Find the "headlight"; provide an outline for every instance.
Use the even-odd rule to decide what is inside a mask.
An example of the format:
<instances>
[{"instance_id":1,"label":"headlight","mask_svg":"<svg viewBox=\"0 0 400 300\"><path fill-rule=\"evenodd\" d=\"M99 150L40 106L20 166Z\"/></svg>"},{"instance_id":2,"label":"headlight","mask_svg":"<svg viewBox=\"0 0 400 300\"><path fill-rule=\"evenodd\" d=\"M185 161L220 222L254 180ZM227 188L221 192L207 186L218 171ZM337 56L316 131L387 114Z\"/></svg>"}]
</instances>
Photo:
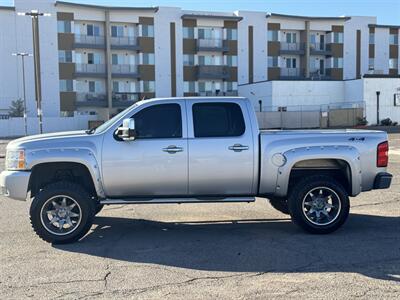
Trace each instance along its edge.
<instances>
[{"instance_id":1,"label":"headlight","mask_svg":"<svg viewBox=\"0 0 400 300\"><path fill-rule=\"evenodd\" d=\"M25 170L26 165L25 158L25 150L8 150L6 154L6 162L5 164L6 170Z\"/></svg>"}]
</instances>

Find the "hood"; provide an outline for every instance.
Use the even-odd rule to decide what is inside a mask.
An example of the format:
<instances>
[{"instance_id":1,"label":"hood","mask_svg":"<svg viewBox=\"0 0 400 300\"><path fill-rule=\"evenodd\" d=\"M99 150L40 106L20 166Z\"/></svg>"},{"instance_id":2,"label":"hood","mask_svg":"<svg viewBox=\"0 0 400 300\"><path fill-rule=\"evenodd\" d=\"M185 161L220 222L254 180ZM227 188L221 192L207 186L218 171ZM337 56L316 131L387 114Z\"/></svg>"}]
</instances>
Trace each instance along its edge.
<instances>
[{"instance_id":1,"label":"hood","mask_svg":"<svg viewBox=\"0 0 400 300\"><path fill-rule=\"evenodd\" d=\"M84 130L81 131L72 131L52 133L42 134L29 136L17 139L12 141L7 145L7 149L11 149L22 148L29 150L33 148L43 148L47 147L51 148L54 146L58 147L59 145L69 146L71 145L66 145L66 143L80 140L90 137Z\"/></svg>"}]
</instances>

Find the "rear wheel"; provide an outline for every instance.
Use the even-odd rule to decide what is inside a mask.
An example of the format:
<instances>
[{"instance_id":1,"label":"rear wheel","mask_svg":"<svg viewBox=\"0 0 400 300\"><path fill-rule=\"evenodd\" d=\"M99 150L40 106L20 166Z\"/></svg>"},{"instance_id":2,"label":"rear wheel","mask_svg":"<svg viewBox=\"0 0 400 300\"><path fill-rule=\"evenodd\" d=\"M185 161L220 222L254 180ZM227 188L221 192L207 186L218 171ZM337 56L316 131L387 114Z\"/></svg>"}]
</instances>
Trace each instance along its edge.
<instances>
[{"instance_id":1,"label":"rear wheel","mask_svg":"<svg viewBox=\"0 0 400 300\"><path fill-rule=\"evenodd\" d=\"M30 209L30 217L32 226L37 235L47 242L58 244L74 242L78 240L88 232L92 224L93 217L95 213L95 203L88 193L79 185L68 182L56 182L58 183L49 184L36 194L32 202Z\"/></svg>"},{"instance_id":2,"label":"rear wheel","mask_svg":"<svg viewBox=\"0 0 400 300\"><path fill-rule=\"evenodd\" d=\"M322 234L330 233L341 227L348 217L350 207L348 194L342 185L333 178L329 176L321 175L314 175L299 181L295 185L289 196L288 203L291 217L294 222L305 230L311 233Z\"/></svg>"}]
</instances>

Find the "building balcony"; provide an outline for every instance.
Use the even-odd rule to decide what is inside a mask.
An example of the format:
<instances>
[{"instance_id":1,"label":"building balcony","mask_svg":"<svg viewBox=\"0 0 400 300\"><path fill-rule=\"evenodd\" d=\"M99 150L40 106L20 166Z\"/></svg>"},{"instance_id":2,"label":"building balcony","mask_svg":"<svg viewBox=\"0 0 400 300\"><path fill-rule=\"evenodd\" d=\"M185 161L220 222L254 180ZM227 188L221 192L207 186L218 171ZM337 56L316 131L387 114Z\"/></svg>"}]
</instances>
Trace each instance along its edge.
<instances>
[{"instance_id":1,"label":"building balcony","mask_svg":"<svg viewBox=\"0 0 400 300\"><path fill-rule=\"evenodd\" d=\"M139 76L138 68L136 65L122 64L115 64L117 65L112 65L112 76L115 78L138 78Z\"/></svg>"},{"instance_id":2,"label":"building balcony","mask_svg":"<svg viewBox=\"0 0 400 300\"><path fill-rule=\"evenodd\" d=\"M281 42L280 45L280 53L283 54L293 54L304 55L305 51L305 44L303 43L293 43Z\"/></svg>"},{"instance_id":3,"label":"building balcony","mask_svg":"<svg viewBox=\"0 0 400 300\"><path fill-rule=\"evenodd\" d=\"M102 78L106 77L106 65L102 64L76 64L75 69L75 76L78 77L98 77Z\"/></svg>"},{"instance_id":4,"label":"building balcony","mask_svg":"<svg viewBox=\"0 0 400 300\"><path fill-rule=\"evenodd\" d=\"M304 70L299 68L280 68L280 78L283 79L304 79Z\"/></svg>"},{"instance_id":5,"label":"building balcony","mask_svg":"<svg viewBox=\"0 0 400 300\"><path fill-rule=\"evenodd\" d=\"M107 107L108 105L107 101L107 97L105 93L100 93L82 92L78 92L77 95L76 106L79 107Z\"/></svg>"},{"instance_id":6,"label":"building balcony","mask_svg":"<svg viewBox=\"0 0 400 300\"><path fill-rule=\"evenodd\" d=\"M105 37L103 36L97 36L79 35L75 34L75 48L89 48L104 49L105 47Z\"/></svg>"},{"instance_id":7,"label":"building balcony","mask_svg":"<svg viewBox=\"0 0 400 300\"><path fill-rule=\"evenodd\" d=\"M310 79L313 80L330 80L331 78L331 76L330 69L320 70L322 69L310 69Z\"/></svg>"},{"instance_id":8,"label":"building balcony","mask_svg":"<svg viewBox=\"0 0 400 300\"><path fill-rule=\"evenodd\" d=\"M197 39L197 50L200 51L219 51L224 52L222 51L227 51L229 48L226 42L222 39Z\"/></svg>"},{"instance_id":9,"label":"building balcony","mask_svg":"<svg viewBox=\"0 0 400 300\"><path fill-rule=\"evenodd\" d=\"M198 66L197 67L197 75L199 79L228 79L230 76L229 69L230 68L224 65L200 65Z\"/></svg>"},{"instance_id":10,"label":"building balcony","mask_svg":"<svg viewBox=\"0 0 400 300\"><path fill-rule=\"evenodd\" d=\"M127 107L142 99L143 98L141 93L139 92L113 92L112 95L113 107Z\"/></svg>"},{"instance_id":11,"label":"building balcony","mask_svg":"<svg viewBox=\"0 0 400 300\"><path fill-rule=\"evenodd\" d=\"M140 49L140 48L137 37L111 37L111 49L114 49L135 50L135 51Z\"/></svg>"},{"instance_id":12,"label":"building balcony","mask_svg":"<svg viewBox=\"0 0 400 300\"><path fill-rule=\"evenodd\" d=\"M197 96L206 97L229 96L238 96L238 91L221 91L217 90L215 91L204 91L196 93Z\"/></svg>"},{"instance_id":13,"label":"building balcony","mask_svg":"<svg viewBox=\"0 0 400 300\"><path fill-rule=\"evenodd\" d=\"M329 47L326 43L310 43L310 54L313 55L330 55L331 53L330 45Z\"/></svg>"}]
</instances>

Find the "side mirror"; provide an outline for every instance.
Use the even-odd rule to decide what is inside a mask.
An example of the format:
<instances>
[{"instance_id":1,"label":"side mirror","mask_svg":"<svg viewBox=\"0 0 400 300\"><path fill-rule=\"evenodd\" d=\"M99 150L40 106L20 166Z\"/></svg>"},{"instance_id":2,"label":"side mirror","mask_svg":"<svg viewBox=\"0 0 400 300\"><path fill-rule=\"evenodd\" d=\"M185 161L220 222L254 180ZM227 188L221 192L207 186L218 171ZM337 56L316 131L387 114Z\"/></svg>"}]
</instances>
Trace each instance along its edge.
<instances>
[{"instance_id":1,"label":"side mirror","mask_svg":"<svg viewBox=\"0 0 400 300\"><path fill-rule=\"evenodd\" d=\"M117 136L123 140L126 141L131 141L135 140L136 136L135 126L135 122L133 118L128 118L130 119L124 119L123 122L122 127L119 127L117 130Z\"/></svg>"}]
</instances>

